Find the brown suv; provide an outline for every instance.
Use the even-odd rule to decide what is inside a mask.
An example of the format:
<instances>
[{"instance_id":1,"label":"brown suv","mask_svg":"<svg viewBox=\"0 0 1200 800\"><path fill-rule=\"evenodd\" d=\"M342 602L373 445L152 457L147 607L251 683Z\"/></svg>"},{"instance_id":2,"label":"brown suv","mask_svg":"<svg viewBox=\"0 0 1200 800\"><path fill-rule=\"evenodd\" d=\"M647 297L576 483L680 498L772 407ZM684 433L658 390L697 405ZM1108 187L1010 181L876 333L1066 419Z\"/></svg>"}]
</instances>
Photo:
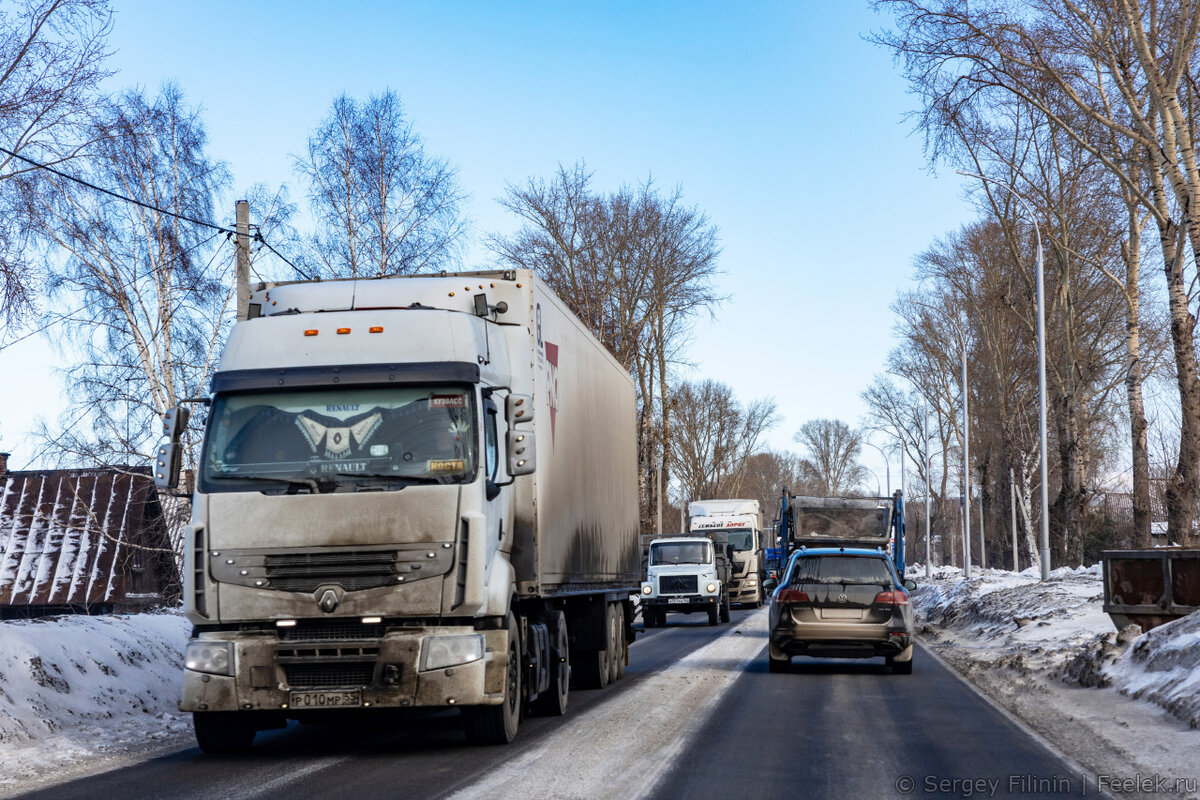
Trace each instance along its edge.
<instances>
[{"instance_id":1,"label":"brown suv","mask_svg":"<svg viewBox=\"0 0 1200 800\"><path fill-rule=\"evenodd\" d=\"M785 574L771 600L768 655L770 672L786 672L792 656L863 658L883 656L894 674L911 674L913 665L913 619L907 591L916 587L911 580L901 582L887 555L881 550L845 548L799 549L790 559Z\"/></svg>"}]
</instances>

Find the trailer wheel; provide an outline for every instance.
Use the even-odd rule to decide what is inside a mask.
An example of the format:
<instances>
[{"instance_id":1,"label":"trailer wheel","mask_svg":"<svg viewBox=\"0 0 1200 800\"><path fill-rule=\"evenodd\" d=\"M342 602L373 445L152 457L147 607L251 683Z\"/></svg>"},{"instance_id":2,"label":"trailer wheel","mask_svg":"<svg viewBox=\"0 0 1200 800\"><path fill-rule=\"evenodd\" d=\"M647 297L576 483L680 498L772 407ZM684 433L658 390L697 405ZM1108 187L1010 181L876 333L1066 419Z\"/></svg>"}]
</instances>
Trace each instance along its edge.
<instances>
[{"instance_id":1,"label":"trailer wheel","mask_svg":"<svg viewBox=\"0 0 1200 800\"><path fill-rule=\"evenodd\" d=\"M620 602L611 604L615 626L615 648L613 652L614 674L614 680L619 680L624 676L627 656L627 649L624 610Z\"/></svg>"},{"instance_id":2,"label":"trailer wheel","mask_svg":"<svg viewBox=\"0 0 1200 800\"><path fill-rule=\"evenodd\" d=\"M623 671L623 622L621 610L617 603L607 603L607 616L609 620L609 628L610 634L608 640L609 683L614 683L621 678Z\"/></svg>"},{"instance_id":3,"label":"trailer wheel","mask_svg":"<svg viewBox=\"0 0 1200 800\"><path fill-rule=\"evenodd\" d=\"M554 659L550 666L550 687L533 701L532 707L535 713L546 716L563 716L567 707L571 673L569 655L569 639L565 614L561 610L550 620L554 637L550 658Z\"/></svg>"},{"instance_id":4,"label":"trailer wheel","mask_svg":"<svg viewBox=\"0 0 1200 800\"><path fill-rule=\"evenodd\" d=\"M193 725L198 745L203 752L213 754L226 754L243 752L249 749L257 733L257 727L251 714L240 712L194 712L193 717Z\"/></svg>"},{"instance_id":5,"label":"trailer wheel","mask_svg":"<svg viewBox=\"0 0 1200 800\"><path fill-rule=\"evenodd\" d=\"M521 644L515 616L511 611L507 620L508 642L508 661L506 671L504 700L501 704L493 706L476 706L463 709L464 728L468 741L477 744L508 744L515 738L520 721L520 712L523 705L521 675Z\"/></svg>"}]
</instances>

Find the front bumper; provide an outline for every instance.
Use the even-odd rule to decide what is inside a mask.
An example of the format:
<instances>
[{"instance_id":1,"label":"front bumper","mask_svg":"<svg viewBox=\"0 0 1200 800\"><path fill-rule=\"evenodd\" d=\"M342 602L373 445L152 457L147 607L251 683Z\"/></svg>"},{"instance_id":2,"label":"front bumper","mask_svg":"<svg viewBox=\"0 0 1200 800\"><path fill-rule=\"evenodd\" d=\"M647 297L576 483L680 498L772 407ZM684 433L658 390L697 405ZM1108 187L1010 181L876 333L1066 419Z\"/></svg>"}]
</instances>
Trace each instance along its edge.
<instances>
[{"instance_id":1,"label":"front bumper","mask_svg":"<svg viewBox=\"0 0 1200 800\"><path fill-rule=\"evenodd\" d=\"M731 603L747 603L752 604L760 601L759 587L759 583L757 575L753 575L747 578L735 579L731 582L730 599Z\"/></svg>"},{"instance_id":2,"label":"front bumper","mask_svg":"<svg viewBox=\"0 0 1200 800\"><path fill-rule=\"evenodd\" d=\"M235 643L234 676L224 676L185 670L180 711L221 711L250 710L298 713L302 710L293 706L293 693L358 692L362 708L400 708L493 705L502 703L508 651L506 630L478 631L465 627L394 631L372 641L286 641L271 633L205 633L204 638ZM480 633L485 637L483 658L472 662L423 672L418 670L424 640L433 635L463 634Z\"/></svg>"},{"instance_id":3,"label":"front bumper","mask_svg":"<svg viewBox=\"0 0 1200 800\"><path fill-rule=\"evenodd\" d=\"M718 595L689 595L687 596L643 597L641 601L643 608L650 607L657 611L670 612L705 612L717 606Z\"/></svg>"}]
</instances>

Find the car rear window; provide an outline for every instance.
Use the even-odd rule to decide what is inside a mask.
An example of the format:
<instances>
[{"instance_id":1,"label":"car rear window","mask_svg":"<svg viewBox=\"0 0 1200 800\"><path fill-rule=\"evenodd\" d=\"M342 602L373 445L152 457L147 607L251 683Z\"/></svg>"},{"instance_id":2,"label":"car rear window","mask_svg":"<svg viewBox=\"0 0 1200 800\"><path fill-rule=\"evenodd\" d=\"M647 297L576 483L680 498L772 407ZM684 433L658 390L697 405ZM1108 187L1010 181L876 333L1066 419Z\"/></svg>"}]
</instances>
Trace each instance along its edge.
<instances>
[{"instance_id":1,"label":"car rear window","mask_svg":"<svg viewBox=\"0 0 1200 800\"><path fill-rule=\"evenodd\" d=\"M892 585L892 575L882 558L870 556L829 555L799 557L793 567L791 584L813 583L887 585Z\"/></svg>"}]
</instances>

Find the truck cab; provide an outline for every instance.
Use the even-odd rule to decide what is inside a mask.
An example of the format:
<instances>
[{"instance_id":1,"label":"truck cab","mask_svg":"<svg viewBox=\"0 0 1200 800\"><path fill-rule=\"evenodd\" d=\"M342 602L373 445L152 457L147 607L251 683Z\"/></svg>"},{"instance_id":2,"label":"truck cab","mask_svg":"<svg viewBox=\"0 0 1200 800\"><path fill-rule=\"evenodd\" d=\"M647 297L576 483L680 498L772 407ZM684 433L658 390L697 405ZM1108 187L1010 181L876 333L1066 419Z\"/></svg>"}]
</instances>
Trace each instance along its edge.
<instances>
[{"instance_id":1,"label":"truck cab","mask_svg":"<svg viewBox=\"0 0 1200 800\"><path fill-rule=\"evenodd\" d=\"M649 628L664 625L667 612L682 613L706 612L710 626L729 621L730 596L729 592L732 546L722 534L702 535L683 535L651 539L646 546L646 579L641 586L641 603L644 625Z\"/></svg>"},{"instance_id":2,"label":"truck cab","mask_svg":"<svg viewBox=\"0 0 1200 800\"><path fill-rule=\"evenodd\" d=\"M731 560L730 601L757 609L765 601L764 584L766 577L765 539L760 504L757 500L739 499L698 500L689 504L690 529L693 535L719 531L726 537L734 552Z\"/></svg>"}]
</instances>

